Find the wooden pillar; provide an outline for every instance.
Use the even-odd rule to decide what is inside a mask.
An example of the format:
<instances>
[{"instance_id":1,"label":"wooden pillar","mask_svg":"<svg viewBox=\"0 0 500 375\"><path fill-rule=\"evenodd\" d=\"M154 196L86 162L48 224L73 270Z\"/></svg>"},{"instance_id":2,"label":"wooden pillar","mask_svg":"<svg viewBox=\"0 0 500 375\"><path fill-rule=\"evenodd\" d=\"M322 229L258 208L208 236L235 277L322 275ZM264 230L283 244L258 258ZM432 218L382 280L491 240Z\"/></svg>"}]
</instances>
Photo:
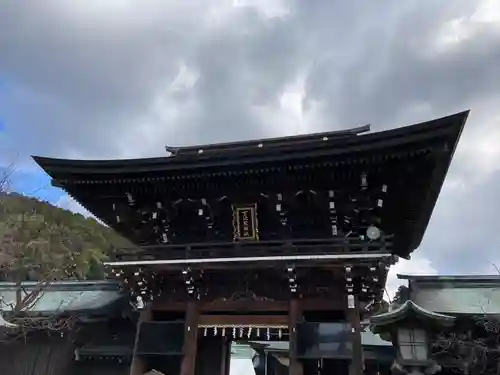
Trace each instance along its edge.
<instances>
[{"instance_id":1,"label":"wooden pillar","mask_svg":"<svg viewBox=\"0 0 500 375\"><path fill-rule=\"evenodd\" d=\"M231 350L231 342L227 339L225 339L223 343L223 351L221 371L221 375L229 375L230 370Z\"/></svg>"},{"instance_id":2,"label":"wooden pillar","mask_svg":"<svg viewBox=\"0 0 500 375\"><path fill-rule=\"evenodd\" d=\"M360 318L359 303L357 297L354 295L348 295L347 308L347 317L351 325L352 358L350 366L350 375L362 375L364 371L363 355L363 351L361 337L361 323Z\"/></svg>"},{"instance_id":3,"label":"wooden pillar","mask_svg":"<svg viewBox=\"0 0 500 375\"><path fill-rule=\"evenodd\" d=\"M303 375L303 368L302 363L298 360L297 355L297 331L296 327L298 322L300 322L302 318L302 314L300 300L295 298L290 300L289 313L289 375Z\"/></svg>"},{"instance_id":4,"label":"wooden pillar","mask_svg":"<svg viewBox=\"0 0 500 375\"><path fill-rule=\"evenodd\" d=\"M192 300L187 303L186 311L184 336L183 355L183 359L181 365L181 375L195 375L195 368L197 351L198 331L199 309L198 301Z\"/></svg>"},{"instance_id":5,"label":"wooden pillar","mask_svg":"<svg viewBox=\"0 0 500 375\"><path fill-rule=\"evenodd\" d=\"M137 324L135 340L134 351L133 357L130 369L130 375L141 375L147 371L146 364L143 359L135 354L141 326L142 323L152 320L152 312L151 307L152 306L148 305L145 310L141 311L139 317Z\"/></svg>"}]
</instances>

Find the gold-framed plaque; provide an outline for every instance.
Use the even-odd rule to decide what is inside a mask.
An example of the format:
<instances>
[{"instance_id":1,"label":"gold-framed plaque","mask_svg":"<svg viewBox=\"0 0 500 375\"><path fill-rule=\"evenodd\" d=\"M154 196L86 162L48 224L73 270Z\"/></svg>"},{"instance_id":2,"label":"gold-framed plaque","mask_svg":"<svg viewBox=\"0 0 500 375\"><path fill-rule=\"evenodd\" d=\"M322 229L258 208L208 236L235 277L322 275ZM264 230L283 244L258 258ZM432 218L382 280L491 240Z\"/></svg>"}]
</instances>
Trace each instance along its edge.
<instances>
[{"instance_id":1,"label":"gold-framed plaque","mask_svg":"<svg viewBox=\"0 0 500 375\"><path fill-rule=\"evenodd\" d=\"M259 235L257 213L257 204L238 204L232 205L233 217L233 223L234 241L253 241L259 239Z\"/></svg>"}]
</instances>

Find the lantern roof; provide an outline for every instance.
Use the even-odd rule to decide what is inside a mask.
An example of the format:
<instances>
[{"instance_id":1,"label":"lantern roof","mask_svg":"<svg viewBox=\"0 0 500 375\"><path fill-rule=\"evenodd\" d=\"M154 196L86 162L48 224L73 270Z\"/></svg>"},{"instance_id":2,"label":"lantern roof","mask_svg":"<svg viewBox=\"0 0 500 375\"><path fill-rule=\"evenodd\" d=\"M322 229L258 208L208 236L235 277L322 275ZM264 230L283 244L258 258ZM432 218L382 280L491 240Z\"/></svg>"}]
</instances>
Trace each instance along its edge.
<instances>
[{"instance_id":1,"label":"lantern roof","mask_svg":"<svg viewBox=\"0 0 500 375\"><path fill-rule=\"evenodd\" d=\"M370 320L371 325L375 328L374 333L378 333L386 330L383 328L409 319L416 319L438 325L447 327L453 325L456 317L453 316L442 314L427 310L418 305L414 302L408 299L405 303L390 311L372 316Z\"/></svg>"}]
</instances>

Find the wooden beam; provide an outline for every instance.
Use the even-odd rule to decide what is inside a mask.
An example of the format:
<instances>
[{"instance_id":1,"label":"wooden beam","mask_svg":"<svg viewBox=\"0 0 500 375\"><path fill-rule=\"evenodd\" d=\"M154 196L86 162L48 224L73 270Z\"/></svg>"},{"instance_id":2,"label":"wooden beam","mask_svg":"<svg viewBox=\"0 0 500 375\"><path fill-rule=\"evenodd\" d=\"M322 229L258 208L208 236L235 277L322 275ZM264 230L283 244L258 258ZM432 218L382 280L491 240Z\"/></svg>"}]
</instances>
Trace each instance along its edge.
<instances>
[{"instance_id":1,"label":"wooden beam","mask_svg":"<svg viewBox=\"0 0 500 375\"><path fill-rule=\"evenodd\" d=\"M269 312L281 312L286 313L288 310L288 303L285 301L269 301L271 300L253 301L242 300L240 301L215 301L202 304L202 312L232 312L247 313L253 312L255 313L260 312L264 313Z\"/></svg>"},{"instance_id":2,"label":"wooden beam","mask_svg":"<svg viewBox=\"0 0 500 375\"><path fill-rule=\"evenodd\" d=\"M224 342L224 350L222 358L223 364L222 362L221 370L221 374L219 375L229 375L230 370L231 354L231 341L227 339Z\"/></svg>"},{"instance_id":3,"label":"wooden beam","mask_svg":"<svg viewBox=\"0 0 500 375\"><path fill-rule=\"evenodd\" d=\"M139 337L139 333L141 328L141 323L149 321L152 319L152 315L151 304L146 309L140 312L139 318L137 324L135 340L134 347L134 352L132 362L130 368L130 375L141 375L147 371L146 364L143 358L140 357L135 354L136 349Z\"/></svg>"},{"instance_id":4,"label":"wooden beam","mask_svg":"<svg viewBox=\"0 0 500 375\"><path fill-rule=\"evenodd\" d=\"M353 299L351 302L347 301L347 309L346 314L351 326L352 355L352 358L350 366L350 375L363 375L364 370L364 366L363 351L361 337L361 327L359 307L359 302L356 296L352 295Z\"/></svg>"},{"instance_id":5,"label":"wooden beam","mask_svg":"<svg viewBox=\"0 0 500 375\"><path fill-rule=\"evenodd\" d=\"M199 319L199 326L212 326L221 325L229 326L233 325L238 326L250 325L257 326L265 326L270 325L275 326L279 325L288 326L288 317L284 315L283 316L277 315L201 315Z\"/></svg>"},{"instance_id":6,"label":"wooden beam","mask_svg":"<svg viewBox=\"0 0 500 375\"><path fill-rule=\"evenodd\" d=\"M197 351L198 331L199 309L198 301L192 300L187 303L186 310L185 326L183 352L183 357L181 365L181 375L195 375L195 368Z\"/></svg>"},{"instance_id":7,"label":"wooden beam","mask_svg":"<svg viewBox=\"0 0 500 375\"><path fill-rule=\"evenodd\" d=\"M179 271L188 265L193 269L232 270L242 268L248 269L277 268L282 268L285 262L296 262L300 263L299 267L311 267L316 268L320 262L327 266L341 268L348 262L370 265L380 260L389 259L391 255L388 251L380 252L381 248L390 249L392 245L392 240L367 243L361 243L317 244L298 246L291 250L284 245L279 247L267 247L263 245L257 248L236 248L232 251L223 248L191 249L178 249L174 248L168 251L168 258L158 251L148 250L131 254L117 253L113 255L112 260L104 264L114 267L135 267L144 266L153 267L158 271ZM233 255L227 257L228 251Z\"/></svg>"},{"instance_id":8,"label":"wooden beam","mask_svg":"<svg viewBox=\"0 0 500 375\"><path fill-rule=\"evenodd\" d=\"M288 321L289 329L289 375L303 375L303 367L302 363L298 360L297 345L297 333L296 329L297 323L301 321L302 317L301 306L301 301L294 298L290 302Z\"/></svg>"},{"instance_id":9,"label":"wooden beam","mask_svg":"<svg viewBox=\"0 0 500 375\"><path fill-rule=\"evenodd\" d=\"M281 312L288 315L290 305L288 301L249 301L244 300L240 301L224 301L200 302L200 310L202 313L213 312L264 313L269 312ZM327 301L323 299L307 299L301 300L301 311L320 311L345 310L345 300L340 298L332 301ZM185 311L187 303L180 301L159 300L154 300L153 307L154 311Z\"/></svg>"}]
</instances>

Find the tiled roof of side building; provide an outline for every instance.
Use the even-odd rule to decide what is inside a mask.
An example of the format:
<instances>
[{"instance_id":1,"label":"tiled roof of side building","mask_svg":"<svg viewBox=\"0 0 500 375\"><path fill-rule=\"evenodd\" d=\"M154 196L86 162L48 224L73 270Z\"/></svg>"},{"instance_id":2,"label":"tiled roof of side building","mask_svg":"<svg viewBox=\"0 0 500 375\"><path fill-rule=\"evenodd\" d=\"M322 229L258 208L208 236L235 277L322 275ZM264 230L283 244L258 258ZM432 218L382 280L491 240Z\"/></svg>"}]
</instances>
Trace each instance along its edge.
<instances>
[{"instance_id":1,"label":"tiled roof of side building","mask_svg":"<svg viewBox=\"0 0 500 375\"><path fill-rule=\"evenodd\" d=\"M408 280L410 289L410 296L411 300L426 310L444 314L459 315L483 315L485 314L500 315L500 275L398 275L398 279Z\"/></svg>"},{"instance_id":2,"label":"tiled roof of side building","mask_svg":"<svg viewBox=\"0 0 500 375\"><path fill-rule=\"evenodd\" d=\"M34 314L44 314L65 311L78 312L95 311L107 308L120 300L123 296L118 283L109 281L62 281L58 282L54 282L43 288L39 295L29 307L25 310ZM16 284L8 282L0 282L0 311L8 312L16 302ZM29 293L37 289L39 284L35 282L24 282L21 287Z\"/></svg>"}]
</instances>

